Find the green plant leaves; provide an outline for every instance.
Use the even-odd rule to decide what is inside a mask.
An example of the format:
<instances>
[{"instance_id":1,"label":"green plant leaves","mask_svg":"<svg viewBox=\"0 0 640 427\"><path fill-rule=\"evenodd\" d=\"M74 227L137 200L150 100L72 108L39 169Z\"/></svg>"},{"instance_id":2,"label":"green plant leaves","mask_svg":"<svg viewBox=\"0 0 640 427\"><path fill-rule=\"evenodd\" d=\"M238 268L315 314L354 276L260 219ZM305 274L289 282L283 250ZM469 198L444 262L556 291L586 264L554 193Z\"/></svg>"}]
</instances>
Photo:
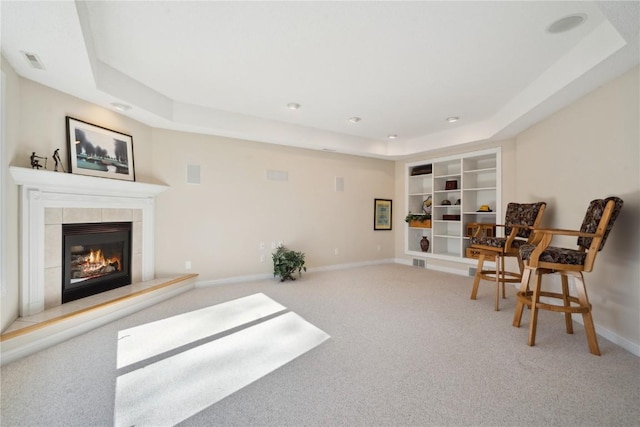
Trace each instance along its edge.
<instances>
[{"instance_id":1,"label":"green plant leaves","mask_svg":"<svg viewBox=\"0 0 640 427\"><path fill-rule=\"evenodd\" d=\"M300 276L303 269L306 273L305 258L305 254L301 252L289 250L284 246L280 246L272 256L274 267L274 272L273 270L274 277L280 277L282 282L286 280L296 280L292 275L297 271Z\"/></svg>"}]
</instances>

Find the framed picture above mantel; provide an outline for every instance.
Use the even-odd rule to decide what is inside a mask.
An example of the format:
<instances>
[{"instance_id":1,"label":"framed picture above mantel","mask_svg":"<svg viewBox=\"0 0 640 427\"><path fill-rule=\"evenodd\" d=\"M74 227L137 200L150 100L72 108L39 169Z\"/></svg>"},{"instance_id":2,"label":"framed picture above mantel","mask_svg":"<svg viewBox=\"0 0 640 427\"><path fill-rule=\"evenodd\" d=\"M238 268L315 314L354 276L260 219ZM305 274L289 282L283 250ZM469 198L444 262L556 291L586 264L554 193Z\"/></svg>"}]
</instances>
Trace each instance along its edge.
<instances>
[{"instance_id":1,"label":"framed picture above mantel","mask_svg":"<svg viewBox=\"0 0 640 427\"><path fill-rule=\"evenodd\" d=\"M69 158L69 169L71 173L75 174L131 181L135 181L133 146L133 140L132 136L67 116L66 121L67 138Z\"/></svg>"}]
</instances>

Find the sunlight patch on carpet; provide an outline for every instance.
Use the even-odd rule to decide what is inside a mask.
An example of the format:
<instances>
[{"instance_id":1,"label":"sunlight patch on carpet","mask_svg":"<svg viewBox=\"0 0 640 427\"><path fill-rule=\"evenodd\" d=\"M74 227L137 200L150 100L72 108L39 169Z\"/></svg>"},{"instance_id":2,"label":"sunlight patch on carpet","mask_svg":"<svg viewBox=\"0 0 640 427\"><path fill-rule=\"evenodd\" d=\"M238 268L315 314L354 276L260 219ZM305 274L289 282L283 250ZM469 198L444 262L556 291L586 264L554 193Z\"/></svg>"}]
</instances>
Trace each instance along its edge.
<instances>
[{"instance_id":1,"label":"sunlight patch on carpet","mask_svg":"<svg viewBox=\"0 0 640 427\"><path fill-rule=\"evenodd\" d=\"M117 359L117 369L121 368L196 341L203 338L209 337L284 310L286 308L265 295L260 293L202 309L189 312L121 331L118 334Z\"/></svg>"},{"instance_id":2,"label":"sunlight patch on carpet","mask_svg":"<svg viewBox=\"0 0 640 427\"><path fill-rule=\"evenodd\" d=\"M166 358L147 366L119 376L116 381L114 426L154 426L175 425L275 370L314 348L331 337L293 312L289 312ZM204 329L208 326L200 324Z\"/></svg>"}]
</instances>

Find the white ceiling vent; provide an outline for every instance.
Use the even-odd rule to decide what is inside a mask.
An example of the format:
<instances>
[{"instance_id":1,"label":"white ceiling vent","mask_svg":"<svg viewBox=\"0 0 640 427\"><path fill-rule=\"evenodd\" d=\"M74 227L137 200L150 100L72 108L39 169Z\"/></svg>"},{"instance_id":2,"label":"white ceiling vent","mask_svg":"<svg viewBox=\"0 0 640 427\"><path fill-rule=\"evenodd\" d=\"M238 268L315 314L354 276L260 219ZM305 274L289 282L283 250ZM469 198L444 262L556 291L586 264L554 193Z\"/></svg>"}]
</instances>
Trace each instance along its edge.
<instances>
[{"instance_id":1,"label":"white ceiling vent","mask_svg":"<svg viewBox=\"0 0 640 427\"><path fill-rule=\"evenodd\" d=\"M25 57L28 62L32 67L37 69L44 70L45 68L43 64L37 55L33 53L25 52L21 52Z\"/></svg>"}]
</instances>

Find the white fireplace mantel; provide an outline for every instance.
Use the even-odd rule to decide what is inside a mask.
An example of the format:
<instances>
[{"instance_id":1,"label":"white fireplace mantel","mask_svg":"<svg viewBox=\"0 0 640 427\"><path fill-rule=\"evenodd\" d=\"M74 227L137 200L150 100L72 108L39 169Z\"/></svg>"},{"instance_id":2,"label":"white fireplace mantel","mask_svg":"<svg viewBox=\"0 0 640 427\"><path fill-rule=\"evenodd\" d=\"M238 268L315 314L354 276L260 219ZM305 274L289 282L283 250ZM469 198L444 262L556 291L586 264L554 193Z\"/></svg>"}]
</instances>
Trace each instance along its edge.
<instances>
[{"instance_id":1,"label":"white fireplace mantel","mask_svg":"<svg viewBox=\"0 0 640 427\"><path fill-rule=\"evenodd\" d=\"M29 316L43 311L45 302L44 287L45 244L45 208L105 208L140 209L142 213L142 281L151 280L154 276L154 215L155 197L169 187L162 185L93 177L16 167L10 167L10 173L15 183L20 186L20 204L21 253L20 264L20 316Z\"/></svg>"}]
</instances>

